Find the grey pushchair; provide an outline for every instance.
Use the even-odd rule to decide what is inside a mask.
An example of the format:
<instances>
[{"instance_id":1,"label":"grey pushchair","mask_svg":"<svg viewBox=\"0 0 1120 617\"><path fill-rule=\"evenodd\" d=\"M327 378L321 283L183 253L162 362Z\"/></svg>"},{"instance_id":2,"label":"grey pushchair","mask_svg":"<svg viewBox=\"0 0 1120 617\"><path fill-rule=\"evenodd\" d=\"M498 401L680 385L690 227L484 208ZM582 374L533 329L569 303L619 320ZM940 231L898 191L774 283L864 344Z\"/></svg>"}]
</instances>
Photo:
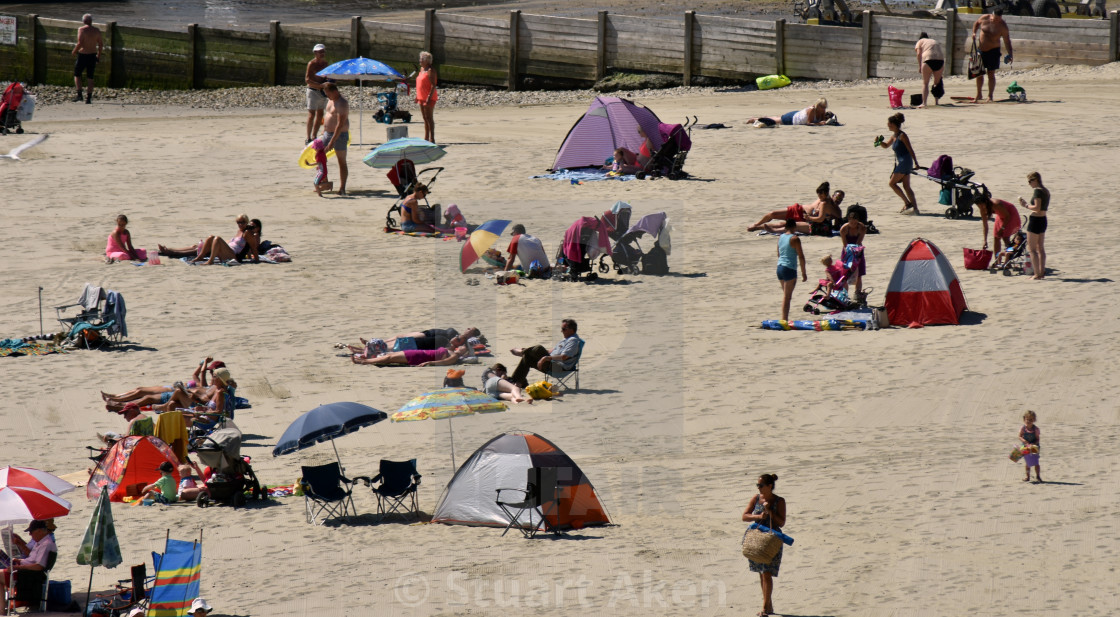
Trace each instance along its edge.
<instances>
[{"instance_id":1,"label":"grey pushchair","mask_svg":"<svg viewBox=\"0 0 1120 617\"><path fill-rule=\"evenodd\" d=\"M621 275L630 274L643 274L656 275L668 273L667 257L671 250L670 234L672 227L666 213L660 212L644 216L617 239L611 250L611 261L616 272ZM647 252L642 251L639 240L646 233L654 240L653 247ZM599 263L599 272L606 273L610 269L606 263L604 254Z\"/></svg>"},{"instance_id":2,"label":"grey pushchair","mask_svg":"<svg viewBox=\"0 0 1120 617\"><path fill-rule=\"evenodd\" d=\"M206 482L207 491L199 495L197 501L198 507L205 507L214 502L228 503L237 508L245 505L247 491L253 499L263 499L265 494L251 466L249 457L243 457L240 453L242 435L239 430L230 428L216 430L199 439L195 446L195 451L203 465L210 467L212 473Z\"/></svg>"}]
</instances>

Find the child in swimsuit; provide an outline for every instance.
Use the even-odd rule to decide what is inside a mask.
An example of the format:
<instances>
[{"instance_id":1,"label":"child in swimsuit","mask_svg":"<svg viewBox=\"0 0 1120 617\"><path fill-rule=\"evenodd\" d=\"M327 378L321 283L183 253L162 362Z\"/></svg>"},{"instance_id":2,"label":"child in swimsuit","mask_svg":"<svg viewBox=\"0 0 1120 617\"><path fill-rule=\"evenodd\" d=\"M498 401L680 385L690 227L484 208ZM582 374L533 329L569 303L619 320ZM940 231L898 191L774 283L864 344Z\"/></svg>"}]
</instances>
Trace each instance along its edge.
<instances>
[{"instance_id":1,"label":"child in swimsuit","mask_svg":"<svg viewBox=\"0 0 1120 617\"><path fill-rule=\"evenodd\" d=\"M317 172L313 184L315 192L319 195L324 191L329 191L333 189L333 183L328 181L327 160L325 146L321 138L317 138L310 143L315 153L316 168Z\"/></svg>"},{"instance_id":2,"label":"child in swimsuit","mask_svg":"<svg viewBox=\"0 0 1120 617\"><path fill-rule=\"evenodd\" d=\"M1024 446L1034 446L1037 448L1040 444L1040 429L1035 423L1038 417L1034 411L1028 410L1023 416L1024 425L1021 428L1018 435L1021 442ZM1033 466L1035 470L1037 482L1042 483L1041 479L1039 459L1039 454L1036 450L1035 452L1023 455L1025 466L1026 476L1023 481L1026 482L1030 480L1030 470Z\"/></svg>"}]
</instances>

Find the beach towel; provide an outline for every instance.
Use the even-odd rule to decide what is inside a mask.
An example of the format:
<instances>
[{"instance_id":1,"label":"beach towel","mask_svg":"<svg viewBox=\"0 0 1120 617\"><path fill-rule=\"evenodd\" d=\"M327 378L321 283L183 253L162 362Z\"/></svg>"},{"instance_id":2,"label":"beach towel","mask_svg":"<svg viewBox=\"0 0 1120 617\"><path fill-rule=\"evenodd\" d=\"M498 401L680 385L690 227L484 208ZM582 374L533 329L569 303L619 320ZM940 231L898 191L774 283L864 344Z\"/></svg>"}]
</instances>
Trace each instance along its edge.
<instances>
[{"instance_id":1,"label":"beach towel","mask_svg":"<svg viewBox=\"0 0 1120 617\"><path fill-rule=\"evenodd\" d=\"M39 356L55 353L66 353L62 348L37 342L25 342L20 339L5 339L0 341L0 357Z\"/></svg>"},{"instance_id":2,"label":"beach towel","mask_svg":"<svg viewBox=\"0 0 1120 617\"><path fill-rule=\"evenodd\" d=\"M128 337L127 328L125 322L126 309L124 300L120 293L110 289L106 297L105 314L112 316L115 323L108 329L109 333L114 335L118 334L123 337Z\"/></svg>"},{"instance_id":3,"label":"beach towel","mask_svg":"<svg viewBox=\"0 0 1120 617\"><path fill-rule=\"evenodd\" d=\"M599 255L610 252L609 234L604 222L594 217L582 217L566 230L562 245L564 257L573 262L581 262L583 250L580 243L580 239L585 229L591 229L587 247L588 258L594 261Z\"/></svg>"},{"instance_id":4,"label":"beach towel","mask_svg":"<svg viewBox=\"0 0 1120 617\"><path fill-rule=\"evenodd\" d=\"M626 181L633 180L637 177L632 174L619 174L602 170L584 170L562 170L549 174L531 176L531 179L540 179L565 180L571 181L574 184L584 182L608 180L617 180Z\"/></svg>"},{"instance_id":5,"label":"beach towel","mask_svg":"<svg viewBox=\"0 0 1120 617\"><path fill-rule=\"evenodd\" d=\"M154 436L167 443L180 461L185 460L187 453L188 438L185 420L181 411L169 411L158 414L155 425Z\"/></svg>"}]
</instances>

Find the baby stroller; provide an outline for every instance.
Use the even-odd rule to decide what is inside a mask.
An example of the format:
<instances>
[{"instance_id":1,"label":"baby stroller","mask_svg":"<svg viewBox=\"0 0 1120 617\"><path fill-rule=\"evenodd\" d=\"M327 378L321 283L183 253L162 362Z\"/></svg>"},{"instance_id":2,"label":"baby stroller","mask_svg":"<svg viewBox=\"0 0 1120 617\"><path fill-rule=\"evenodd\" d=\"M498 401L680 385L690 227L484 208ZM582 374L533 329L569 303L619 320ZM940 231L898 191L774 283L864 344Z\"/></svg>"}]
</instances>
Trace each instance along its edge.
<instances>
[{"instance_id":1,"label":"baby stroller","mask_svg":"<svg viewBox=\"0 0 1120 617\"><path fill-rule=\"evenodd\" d=\"M394 215L399 216L401 212L401 204L406 196L412 193L417 184L422 183L426 185L430 192L439 174L443 171L443 167L426 168L417 172L414 163L408 159L402 159L385 174L397 192L398 198L386 213L386 228L391 230L399 229L399 224ZM431 224L436 225L439 221L439 212L435 212ZM431 209L425 196L423 208L427 211Z\"/></svg>"},{"instance_id":2,"label":"baby stroller","mask_svg":"<svg viewBox=\"0 0 1120 617\"><path fill-rule=\"evenodd\" d=\"M597 280L598 274L593 271L593 265L596 258L610 250L609 235L606 224L599 217L581 217L569 227L555 256L553 274L562 280L579 281L582 277L586 280Z\"/></svg>"},{"instance_id":3,"label":"baby stroller","mask_svg":"<svg viewBox=\"0 0 1120 617\"><path fill-rule=\"evenodd\" d=\"M691 148L690 127L696 125L697 119L694 115L691 121L686 118L685 125L659 123L659 129L662 140L662 145L646 165L644 170L636 174L637 179L642 179L646 177L666 177L672 180L676 180L688 177L688 173L683 171L683 166Z\"/></svg>"},{"instance_id":4,"label":"baby stroller","mask_svg":"<svg viewBox=\"0 0 1120 617\"><path fill-rule=\"evenodd\" d=\"M644 216L618 239L612 249L610 254L614 269L619 275L632 274L662 275L668 273L667 257L671 250L670 233L672 228L666 213L660 212ZM654 238L654 245L648 253L643 253L638 241L644 233ZM599 262L599 272L604 273L609 271L604 255Z\"/></svg>"},{"instance_id":5,"label":"baby stroller","mask_svg":"<svg viewBox=\"0 0 1120 617\"><path fill-rule=\"evenodd\" d=\"M602 216L602 220L605 224L607 228L610 240L616 242L626 233L629 228L632 208L630 204L622 201L617 201L610 210L605 211Z\"/></svg>"},{"instance_id":6,"label":"baby stroller","mask_svg":"<svg viewBox=\"0 0 1120 617\"><path fill-rule=\"evenodd\" d=\"M24 131L21 122L25 120L30 120L33 112L35 98L26 92L22 82L13 82L5 89L3 94L0 98L0 134L5 135L11 132L21 135Z\"/></svg>"},{"instance_id":7,"label":"baby stroller","mask_svg":"<svg viewBox=\"0 0 1120 617\"><path fill-rule=\"evenodd\" d=\"M817 286L813 291L803 310L816 315L826 312L853 310L863 307L865 303L865 299L870 290L865 291L859 299L853 299L849 296L848 284L856 271L858 260L862 258L863 246L849 245L844 249L843 260L835 263L830 268L834 268L839 276L831 276L827 279L820 279Z\"/></svg>"},{"instance_id":8,"label":"baby stroller","mask_svg":"<svg viewBox=\"0 0 1120 617\"><path fill-rule=\"evenodd\" d=\"M971 218L973 214L973 205L979 195L990 196L990 193L983 184L978 184L970 181L975 174L973 170L959 166L954 167L952 159L949 155L940 155L931 166L925 169L927 173L919 173L918 167L911 173L938 183L941 187L940 198L940 204L949 206L945 212L945 216L950 219Z\"/></svg>"},{"instance_id":9,"label":"baby stroller","mask_svg":"<svg viewBox=\"0 0 1120 617\"><path fill-rule=\"evenodd\" d=\"M396 91L377 93L376 97L381 106L373 115L373 119L378 123L392 124L393 120L397 119L409 124L411 120L412 114L407 111L398 109L398 94Z\"/></svg>"},{"instance_id":10,"label":"baby stroller","mask_svg":"<svg viewBox=\"0 0 1120 617\"><path fill-rule=\"evenodd\" d=\"M195 451L203 465L208 466L212 473L205 483L209 493L201 493L197 500L198 507L206 507L213 502L229 503L235 508L246 505L246 492L250 492L253 499L263 499L265 494L250 464L250 458L241 456L240 451L242 435L240 431L235 429L219 429L202 438L195 446Z\"/></svg>"},{"instance_id":11,"label":"baby stroller","mask_svg":"<svg viewBox=\"0 0 1120 617\"><path fill-rule=\"evenodd\" d=\"M996 260L992 267L992 271L1001 271L1005 276L1009 276L1014 272L1024 274L1024 267L1029 261L1029 255L1027 249L1027 244L1026 233L1020 228L1013 237L1011 245L1003 249L1000 254L996 256Z\"/></svg>"}]
</instances>

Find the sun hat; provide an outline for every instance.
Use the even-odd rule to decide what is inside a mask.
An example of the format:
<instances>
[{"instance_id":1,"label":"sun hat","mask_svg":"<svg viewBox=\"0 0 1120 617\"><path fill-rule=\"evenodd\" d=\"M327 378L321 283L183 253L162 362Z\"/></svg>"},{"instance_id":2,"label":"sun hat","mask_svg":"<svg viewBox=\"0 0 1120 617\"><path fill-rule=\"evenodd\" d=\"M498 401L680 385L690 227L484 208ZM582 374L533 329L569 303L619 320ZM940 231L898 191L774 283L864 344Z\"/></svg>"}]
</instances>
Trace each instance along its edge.
<instances>
[{"instance_id":1,"label":"sun hat","mask_svg":"<svg viewBox=\"0 0 1120 617\"><path fill-rule=\"evenodd\" d=\"M189 612L193 614L195 612L200 609L204 610L208 613L214 609L207 603L206 599L201 598L197 598L192 602L191 607Z\"/></svg>"},{"instance_id":2,"label":"sun hat","mask_svg":"<svg viewBox=\"0 0 1120 617\"><path fill-rule=\"evenodd\" d=\"M26 529L25 532L31 532L40 529L49 529L45 520L33 520Z\"/></svg>"},{"instance_id":3,"label":"sun hat","mask_svg":"<svg viewBox=\"0 0 1120 617\"><path fill-rule=\"evenodd\" d=\"M229 369L224 367L221 367L213 372L214 377L220 379L224 382L227 382L231 380L231 375Z\"/></svg>"},{"instance_id":4,"label":"sun hat","mask_svg":"<svg viewBox=\"0 0 1120 617\"><path fill-rule=\"evenodd\" d=\"M318 44L317 44L313 47L313 51L324 51L326 48L324 44L320 43Z\"/></svg>"},{"instance_id":5,"label":"sun hat","mask_svg":"<svg viewBox=\"0 0 1120 617\"><path fill-rule=\"evenodd\" d=\"M212 371L216 370L220 368L224 368L226 366L223 361L215 360L208 365L208 369Z\"/></svg>"}]
</instances>

